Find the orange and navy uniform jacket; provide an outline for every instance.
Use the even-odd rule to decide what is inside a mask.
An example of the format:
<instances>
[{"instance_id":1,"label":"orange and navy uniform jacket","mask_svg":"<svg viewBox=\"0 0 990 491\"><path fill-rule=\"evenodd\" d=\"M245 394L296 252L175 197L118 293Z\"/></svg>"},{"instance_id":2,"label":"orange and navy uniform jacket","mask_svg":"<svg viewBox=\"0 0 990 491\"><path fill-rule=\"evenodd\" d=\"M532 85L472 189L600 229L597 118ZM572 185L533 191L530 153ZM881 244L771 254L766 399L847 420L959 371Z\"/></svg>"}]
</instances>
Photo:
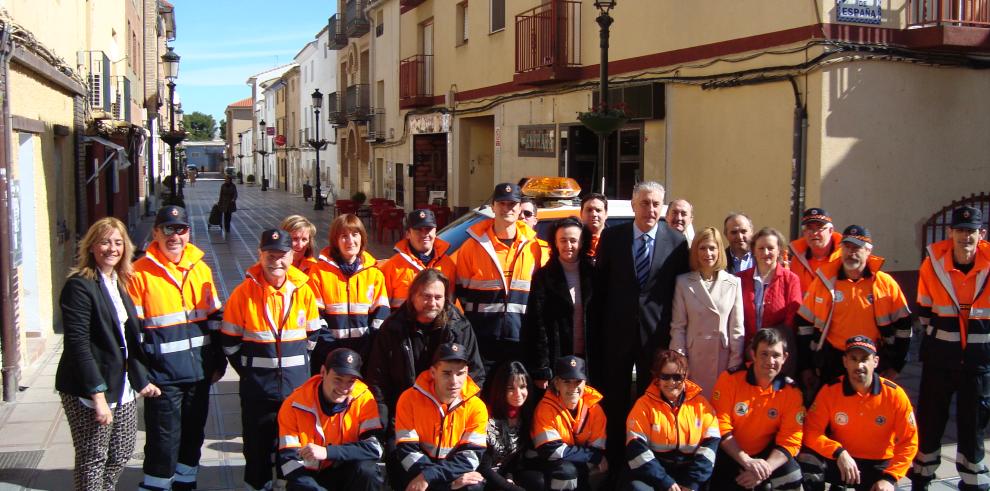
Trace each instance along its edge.
<instances>
[{"instance_id":1,"label":"orange and navy uniform jacket","mask_svg":"<svg viewBox=\"0 0 990 491\"><path fill-rule=\"evenodd\" d=\"M425 269L432 268L437 270L447 277L452 289L456 284L456 267L452 258L446 254L451 245L440 239L435 239L433 257L428 264L424 264L416 257L409 244L408 240L404 239L395 244L394 250L396 254L386 261L380 268L385 278L385 283L391 309L395 310L404 303L407 298L409 287L417 274Z\"/></svg>"},{"instance_id":2,"label":"orange and navy uniform jacket","mask_svg":"<svg viewBox=\"0 0 990 491\"><path fill-rule=\"evenodd\" d=\"M702 394L701 387L686 379L685 386L677 404L673 405L664 400L656 383L651 384L643 395L636 402L627 418L626 427L626 453L632 478L647 483L655 489L669 489L676 481L664 470L669 467L687 467L686 481L676 483L695 489L710 479L713 469L716 453L721 440L718 423L714 409Z\"/></svg>"},{"instance_id":3,"label":"orange and navy uniform jacket","mask_svg":"<svg viewBox=\"0 0 990 491\"><path fill-rule=\"evenodd\" d=\"M925 331L921 352L922 361L939 366L961 367L969 371L982 372L990 371L990 289L987 284L990 273L990 242L979 241L973 268L966 274L953 266L952 240L945 240L928 246L928 255L920 268L917 300L919 317Z\"/></svg>"},{"instance_id":4,"label":"orange and navy uniform jacket","mask_svg":"<svg viewBox=\"0 0 990 491\"><path fill-rule=\"evenodd\" d=\"M546 462L565 461L598 465L603 457L606 445L606 416L601 406L602 394L591 386L586 386L574 412L568 410L559 396L552 390L547 390L535 409L531 432L533 445L540 459Z\"/></svg>"},{"instance_id":5,"label":"orange and navy uniform jacket","mask_svg":"<svg viewBox=\"0 0 990 491\"><path fill-rule=\"evenodd\" d=\"M370 347L369 339L372 333L378 329L390 313L384 277L381 270L377 267L375 258L366 251L361 257L361 266L354 274L348 277L343 274L331 255L329 246L321 252L317 265L310 271L310 284L316 296L320 312L325 325L320 331L316 340L318 344L329 345L330 349L338 347L347 347L355 350L365 357Z\"/></svg>"},{"instance_id":6,"label":"orange and navy uniform jacket","mask_svg":"<svg viewBox=\"0 0 990 491\"><path fill-rule=\"evenodd\" d=\"M448 484L464 474L477 470L482 452L487 448L488 409L479 396L480 389L469 376L463 386L459 397L447 405L439 402L434 391L434 379L428 369L418 375L414 386L404 391L397 402L395 424L396 445L395 454L403 469L408 475L416 476L421 473L430 485Z\"/></svg>"},{"instance_id":7,"label":"orange and navy uniform jacket","mask_svg":"<svg viewBox=\"0 0 990 491\"><path fill-rule=\"evenodd\" d=\"M884 472L895 482L904 477L918 449L918 435L912 405L904 390L894 383L875 374L868 394L859 394L847 381L845 375L839 381L825 387L818 394L805 419L803 445L824 458L836 459L842 451L847 451L854 459L879 460L889 460Z\"/></svg>"},{"instance_id":8,"label":"orange and navy uniform jacket","mask_svg":"<svg viewBox=\"0 0 990 491\"><path fill-rule=\"evenodd\" d=\"M240 376L240 394L242 398L258 400L283 400L309 378L309 357L314 337L321 324L318 314L315 297L307 282L308 278L295 267L289 266L286 280L279 290L265 281L260 264L256 264L246 271L246 278L232 293L225 310L221 332L223 336L223 350Z\"/></svg>"},{"instance_id":9,"label":"orange and navy uniform jacket","mask_svg":"<svg viewBox=\"0 0 990 491\"><path fill-rule=\"evenodd\" d=\"M314 268L318 262L317 258L309 256L305 256L298 260L298 261L294 259L293 263L294 266L308 276Z\"/></svg>"},{"instance_id":10,"label":"orange and navy uniform jacket","mask_svg":"<svg viewBox=\"0 0 990 491\"><path fill-rule=\"evenodd\" d=\"M799 362L805 364L811 361L811 350L822 349L824 341L840 352L844 350L846 340L857 335L869 336L880 348L881 356L886 357L892 368L901 372L909 349L912 332L910 313L905 296L896 281L888 274L880 270L884 260L877 256L870 256L860 282L872 280L872 286L864 298L845 298L835 293L842 285L838 283L849 281L845 276L841 261L830 263L818 269L818 277L808 290L795 320L798 328ZM855 325L832 321L835 314L836 304L844 305L851 309L860 308L866 305L872 306L871 323L866 325L859 323Z\"/></svg>"},{"instance_id":11,"label":"orange and navy uniform jacket","mask_svg":"<svg viewBox=\"0 0 990 491\"><path fill-rule=\"evenodd\" d=\"M536 239L536 233L521 221L516 221L516 236L511 246L507 246L495 236L493 218L478 223L468 229L469 237L456 253L455 258L458 286L456 290L457 297L480 342L496 340L520 341L522 321L526 311L533 273L549 259Z\"/></svg>"},{"instance_id":12,"label":"orange and navy uniform jacket","mask_svg":"<svg viewBox=\"0 0 990 491\"><path fill-rule=\"evenodd\" d=\"M201 381L211 376L213 371L225 368L226 364L219 346L219 330L222 311L211 269L203 260L204 251L187 242L179 263L172 263L159 248L157 242L152 242L144 257L134 263L134 273L128 287L128 292L134 303L142 328L142 348L147 357L151 381L157 384L174 384Z\"/></svg>"},{"instance_id":13,"label":"orange and navy uniform jacket","mask_svg":"<svg viewBox=\"0 0 990 491\"><path fill-rule=\"evenodd\" d=\"M748 369L722 373L717 380L712 396L712 404L715 409L722 440L730 435L748 455L756 455L771 446L792 458L796 457L801 447L805 410L801 393L792 380L784 375L778 375L765 390L759 386L751 365Z\"/></svg>"},{"instance_id":14,"label":"orange and navy uniform jacket","mask_svg":"<svg viewBox=\"0 0 990 491\"><path fill-rule=\"evenodd\" d=\"M811 254L810 247L805 238L800 238L790 243L789 247L790 255L790 259L789 268L800 278L801 289L803 294L807 292L810 286L816 279L816 272L821 266L839 261L841 257L841 252L840 247L842 236L840 233L832 231L831 240L832 252L825 261L816 261L811 258Z\"/></svg>"},{"instance_id":15,"label":"orange and navy uniform jacket","mask_svg":"<svg viewBox=\"0 0 990 491\"><path fill-rule=\"evenodd\" d=\"M279 433L278 460L285 478L290 480L310 472L318 472L328 468L339 462L349 462L366 460L379 461L384 452L378 436L382 427L377 404L370 390L362 381L356 380L349 396L345 402L336 405L321 396L322 377L318 375L312 377L299 387L283 402L278 415L278 429ZM302 460L298 451L310 443L327 448L327 459L322 461Z\"/></svg>"}]
</instances>

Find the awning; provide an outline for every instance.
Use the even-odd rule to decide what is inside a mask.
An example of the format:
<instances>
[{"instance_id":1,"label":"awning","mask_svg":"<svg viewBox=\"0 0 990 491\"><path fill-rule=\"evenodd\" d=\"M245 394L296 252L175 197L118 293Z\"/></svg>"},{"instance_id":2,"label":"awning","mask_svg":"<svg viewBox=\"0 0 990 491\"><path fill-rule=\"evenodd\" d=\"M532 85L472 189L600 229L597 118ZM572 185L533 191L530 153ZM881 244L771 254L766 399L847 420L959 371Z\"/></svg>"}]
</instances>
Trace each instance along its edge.
<instances>
[{"instance_id":1,"label":"awning","mask_svg":"<svg viewBox=\"0 0 990 491\"><path fill-rule=\"evenodd\" d=\"M86 180L87 185L97 179L106 166L112 162L113 166L111 175L112 179L113 192L115 193L119 191L118 171L128 168L130 166L130 162L127 157L127 153L124 147L104 138L97 136L83 136L83 142L94 142L99 144L110 150L102 163L98 164L94 161L92 175L88 176ZM96 196L97 204L100 196Z\"/></svg>"}]
</instances>

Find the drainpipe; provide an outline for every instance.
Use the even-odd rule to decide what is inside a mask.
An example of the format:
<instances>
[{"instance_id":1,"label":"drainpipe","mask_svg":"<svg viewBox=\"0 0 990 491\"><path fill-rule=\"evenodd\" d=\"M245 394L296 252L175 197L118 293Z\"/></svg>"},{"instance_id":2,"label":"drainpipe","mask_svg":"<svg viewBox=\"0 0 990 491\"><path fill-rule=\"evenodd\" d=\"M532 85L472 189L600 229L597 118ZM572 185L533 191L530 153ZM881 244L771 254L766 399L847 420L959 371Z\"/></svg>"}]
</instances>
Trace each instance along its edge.
<instances>
[{"instance_id":1,"label":"drainpipe","mask_svg":"<svg viewBox=\"0 0 990 491\"><path fill-rule=\"evenodd\" d=\"M792 167L791 211L790 224L790 235L792 240L800 236L800 218L805 207L806 193L806 154L808 122L807 110L801 99L800 93L796 79L789 75L788 79L792 85L795 101L793 127Z\"/></svg>"},{"instance_id":2,"label":"drainpipe","mask_svg":"<svg viewBox=\"0 0 990 491\"><path fill-rule=\"evenodd\" d=\"M2 110L3 126L0 136L0 146L3 150L3 163L0 167L0 274L0 295L2 303L2 330L0 330L0 344L2 344L2 391L3 401L15 402L20 376L19 336L14 321L14 293L11 288L13 275L11 258L9 200L9 179L11 172L10 164L12 160L11 135L11 117L9 99L9 69L13 46L8 25L0 22L0 75L4 83Z\"/></svg>"}]
</instances>

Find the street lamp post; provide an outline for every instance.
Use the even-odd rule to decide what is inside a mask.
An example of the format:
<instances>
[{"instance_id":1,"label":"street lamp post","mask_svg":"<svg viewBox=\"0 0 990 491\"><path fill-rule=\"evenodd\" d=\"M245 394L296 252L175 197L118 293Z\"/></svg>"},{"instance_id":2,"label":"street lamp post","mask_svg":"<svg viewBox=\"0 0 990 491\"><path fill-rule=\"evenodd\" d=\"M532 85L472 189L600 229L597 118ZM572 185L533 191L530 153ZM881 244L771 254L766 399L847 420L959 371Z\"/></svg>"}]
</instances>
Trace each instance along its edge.
<instances>
[{"instance_id":1,"label":"street lamp post","mask_svg":"<svg viewBox=\"0 0 990 491\"><path fill-rule=\"evenodd\" d=\"M172 200L181 205L182 191L178 181L180 175L176 157L176 146L185 139L185 131L175 129L175 104L174 100L175 90L175 80L178 76L178 72L180 56L175 53L173 47L168 47L167 51L161 58L166 70L167 85L169 89L169 116L170 124L169 131L162 133L161 138L170 148L170 170L172 178L170 188Z\"/></svg>"},{"instance_id":2,"label":"street lamp post","mask_svg":"<svg viewBox=\"0 0 990 491\"><path fill-rule=\"evenodd\" d=\"M609 14L610 10L616 6L616 0L596 0L594 4L600 13L596 20L600 28L600 79L599 110L603 112L608 111L608 66L609 32L613 19ZM600 185L599 192L605 195L605 179L606 163L608 154L606 146L608 135L599 133L599 155Z\"/></svg>"},{"instance_id":3,"label":"street lamp post","mask_svg":"<svg viewBox=\"0 0 990 491\"><path fill-rule=\"evenodd\" d=\"M312 106L314 110L315 138L308 140L308 144L314 149L316 154L315 165L315 171L316 181L314 210L324 210L324 205L322 195L320 165L320 150L327 145L327 141L320 138L319 132L320 120L320 111L322 107L323 95L318 88L311 94L312 102Z\"/></svg>"},{"instance_id":4,"label":"street lamp post","mask_svg":"<svg viewBox=\"0 0 990 491\"><path fill-rule=\"evenodd\" d=\"M243 169L243 133L238 133L239 143L238 152L237 156L238 160L239 175L238 179L240 184L244 184L243 177L244 174Z\"/></svg>"},{"instance_id":5,"label":"street lamp post","mask_svg":"<svg viewBox=\"0 0 990 491\"><path fill-rule=\"evenodd\" d=\"M265 157L268 153L265 147L265 143L266 121L260 120L259 125L261 136L261 149L257 151L260 156L261 154L262 163L261 191L266 191L268 190L266 174L266 166Z\"/></svg>"}]
</instances>

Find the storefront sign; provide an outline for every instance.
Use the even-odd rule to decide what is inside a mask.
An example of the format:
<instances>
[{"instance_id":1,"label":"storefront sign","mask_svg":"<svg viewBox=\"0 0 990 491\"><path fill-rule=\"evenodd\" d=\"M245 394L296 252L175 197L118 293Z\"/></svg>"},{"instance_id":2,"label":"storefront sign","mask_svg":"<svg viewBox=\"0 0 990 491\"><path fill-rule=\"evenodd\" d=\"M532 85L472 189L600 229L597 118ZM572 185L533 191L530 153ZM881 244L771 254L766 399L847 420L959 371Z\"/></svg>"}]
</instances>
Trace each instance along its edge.
<instances>
[{"instance_id":1,"label":"storefront sign","mask_svg":"<svg viewBox=\"0 0 990 491\"><path fill-rule=\"evenodd\" d=\"M409 126L411 134L425 134L448 133L450 130L450 114L432 113L433 114L413 115L409 117Z\"/></svg>"},{"instance_id":2,"label":"storefront sign","mask_svg":"<svg viewBox=\"0 0 990 491\"><path fill-rule=\"evenodd\" d=\"M836 0L836 13L838 22L843 22L865 24L880 24L882 19L881 0Z\"/></svg>"},{"instance_id":3,"label":"storefront sign","mask_svg":"<svg viewBox=\"0 0 990 491\"><path fill-rule=\"evenodd\" d=\"M534 125L520 126L518 133L519 140L518 147L518 156L523 157L553 157L556 155L555 150L555 125Z\"/></svg>"}]
</instances>

